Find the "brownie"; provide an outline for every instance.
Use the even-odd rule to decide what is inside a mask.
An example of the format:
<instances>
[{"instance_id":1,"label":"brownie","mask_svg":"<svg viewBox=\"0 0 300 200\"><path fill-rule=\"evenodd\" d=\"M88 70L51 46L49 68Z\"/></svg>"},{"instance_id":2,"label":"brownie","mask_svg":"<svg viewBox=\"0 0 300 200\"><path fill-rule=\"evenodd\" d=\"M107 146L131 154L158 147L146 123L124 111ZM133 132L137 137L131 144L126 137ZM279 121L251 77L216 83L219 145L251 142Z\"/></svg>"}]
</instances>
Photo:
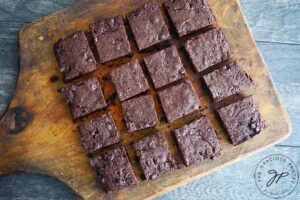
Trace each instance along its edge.
<instances>
[{"instance_id":1,"label":"brownie","mask_svg":"<svg viewBox=\"0 0 300 200\"><path fill-rule=\"evenodd\" d=\"M213 158L220 155L221 150L221 146L220 141L217 136L209 120L206 116L202 116L201 118L194 121L186 125L181 128L174 130L174 134L185 163L188 166L199 162L208 158Z\"/></svg>"},{"instance_id":2,"label":"brownie","mask_svg":"<svg viewBox=\"0 0 300 200\"><path fill-rule=\"evenodd\" d=\"M126 125L128 132L132 132L143 129L155 126L158 122L157 114L156 114L154 102L153 97L150 95L145 95L143 96L138 97L122 102L122 104L121 104Z\"/></svg>"},{"instance_id":3,"label":"brownie","mask_svg":"<svg viewBox=\"0 0 300 200\"><path fill-rule=\"evenodd\" d=\"M121 142L121 136L118 131L114 121L111 115L112 114L107 113L100 116L86 123L82 124L78 126L81 136L81 140L84 147L88 153L88 154L92 154L94 152L107 146Z\"/></svg>"},{"instance_id":4,"label":"brownie","mask_svg":"<svg viewBox=\"0 0 300 200\"><path fill-rule=\"evenodd\" d=\"M158 93L161 103L163 109L168 121L170 122L174 121L199 109L200 105L198 98L190 82L185 81L185 82L179 84L166 89Z\"/></svg>"},{"instance_id":5,"label":"brownie","mask_svg":"<svg viewBox=\"0 0 300 200\"><path fill-rule=\"evenodd\" d=\"M90 113L103 108L107 105L104 98L101 87L97 78L93 77L85 81L82 81L74 84L68 87L62 88L61 91L66 101L70 106L73 118L74 119L78 119L76 118L82 117Z\"/></svg>"},{"instance_id":6,"label":"brownie","mask_svg":"<svg viewBox=\"0 0 300 200\"><path fill-rule=\"evenodd\" d=\"M112 191L117 191L134 185L138 182L135 175L124 147L120 146L112 149L107 150L91 160L91 166L96 169L97 175L98 180L103 187L105 191L109 192Z\"/></svg>"},{"instance_id":7,"label":"brownie","mask_svg":"<svg viewBox=\"0 0 300 200\"><path fill-rule=\"evenodd\" d=\"M139 162L141 166L146 179L151 180L156 178L161 175L162 175L176 167L175 162L171 154L169 153L167 141L163 133L162 132L158 132L156 133L145 137L133 144L133 146L136 152Z\"/></svg>"},{"instance_id":8,"label":"brownie","mask_svg":"<svg viewBox=\"0 0 300 200\"><path fill-rule=\"evenodd\" d=\"M254 102L253 96L251 96L241 100L229 105L222 108L217 111L225 127L233 145L237 145L243 142L260 133L266 127L264 122L262 119L257 107Z\"/></svg>"},{"instance_id":9,"label":"brownie","mask_svg":"<svg viewBox=\"0 0 300 200\"><path fill-rule=\"evenodd\" d=\"M159 6L155 2L150 2L145 4L142 8L137 9L128 14L128 20L136 42L139 50L143 50L154 45L167 40L170 39L170 35L168 29L164 20L160 12Z\"/></svg>"},{"instance_id":10,"label":"brownie","mask_svg":"<svg viewBox=\"0 0 300 200\"><path fill-rule=\"evenodd\" d=\"M213 25L216 21L214 16L207 2L207 0L167 0L165 4L167 10L172 22L174 25L179 36L181 37L194 31Z\"/></svg>"},{"instance_id":11,"label":"brownie","mask_svg":"<svg viewBox=\"0 0 300 200\"><path fill-rule=\"evenodd\" d=\"M196 71L197 72L201 72L204 70L229 58L231 53L229 47L229 45L227 41L224 33L218 28L192 38L184 43L185 49Z\"/></svg>"},{"instance_id":12,"label":"brownie","mask_svg":"<svg viewBox=\"0 0 300 200\"><path fill-rule=\"evenodd\" d=\"M131 53L130 44L126 32L123 20L121 16L115 16L117 17L107 18L96 23L91 26L92 33L95 45L96 45L98 53L100 58L100 62L103 63L118 58L125 56Z\"/></svg>"},{"instance_id":13,"label":"brownie","mask_svg":"<svg viewBox=\"0 0 300 200\"><path fill-rule=\"evenodd\" d=\"M148 83L140 66L137 60L134 61L123 65L118 68L114 69L110 74L113 82L117 91L118 96L121 101L123 101L134 96L139 94L149 89L149 87Z\"/></svg>"},{"instance_id":14,"label":"brownie","mask_svg":"<svg viewBox=\"0 0 300 200\"><path fill-rule=\"evenodd\" d=\"M145 58L144 59L145 62L155 87L155 88L159 88L166 85L178 80L184 77L185 73L185 70L177 51L175 46L170 46L172 47L167 48Z\"/></svg>"},{"instance_id":15,"label":"brownie","mask_svg":"<svg viewBox=\"0 0 300 200\"><path fill-rule=\"evenodd\" d=\"M239 64L235 62L236 63L231 63L206 75L203 77L206 84L215 102L223 99L230 96L231 95L238 93L248 88L253 85L253 81L252 80Z\"/></svg>"},{"instance_id":16,"label":"brownie","mask_svg":"<svg viewBox=\"0 0 300 200\"><path fill-rule=\"evenodd\" d=\"M91 50L87 39L84 32L78 32L65 37L59 40L54 47L55 53L57 60L59 69L63 75L64 81L69 81L91 72L97 69L96 65L96 61Z\"/></svg>"}]
</instances>

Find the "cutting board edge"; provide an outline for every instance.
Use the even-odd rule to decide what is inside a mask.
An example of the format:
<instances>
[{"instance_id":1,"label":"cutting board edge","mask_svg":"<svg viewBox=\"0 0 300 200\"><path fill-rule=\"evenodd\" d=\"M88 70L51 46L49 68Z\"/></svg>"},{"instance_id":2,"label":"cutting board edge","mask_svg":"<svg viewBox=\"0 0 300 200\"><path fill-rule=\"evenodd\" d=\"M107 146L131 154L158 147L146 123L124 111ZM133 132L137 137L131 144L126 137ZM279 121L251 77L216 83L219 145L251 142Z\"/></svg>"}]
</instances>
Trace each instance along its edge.
<instances>
[{"instance_id":1,"label":"cutting board edge","mask_svg":"<svg viewBox=\"0 0 300 200\"><path fill-rule=\"evenodd\" d=\"M205 172L196 176L190 177L173 185L162 190L148 197L150 199L158 197L165 193L173 190L179 187L212 173L223 168L227 167L244 159L254 155L284 140L290 136L292 131L292 125L289 119L288 114L281 99L279 94L274 84L272 77L270 76L271 81L282 110L288 127L287 133L284 135L276 141L265 146L252 152L247 153L242 155L242 157L238 157L226 163L215 168L210 171ZM55 15L68 10L72 8L73 6L57 11L41 19L39 19L21 28L19 35L19 39L20 53L22 50L22 38L26 36L26 29L29 29L37 23L41 22L48 17ZM1 117L0 120L4 119L9 109L14 108L12 107L19 104L13 103L11 102L17 102L16 94L18 90L19 85L21 84L19 78L22 74L22 69L26 66L23 66L22 58L20 55L20 61L19 72L18 77L16 81L16 85L9 105L4 113ZM267 69L269 74L270 74L269 70L262 55L255 42L254 37L251 31L250 31L252 39L255 45L260 57ZM248 29L251 30L240 6L239 8L243 16L244 20L247 25ZM0 135L2 131L0 127ZM58 178L64 182L65 180ZM80 4L80 2L75 4L76 5ZM239 0L236 1L241 5L240 4Z\"/></svg>"}]
</instances>

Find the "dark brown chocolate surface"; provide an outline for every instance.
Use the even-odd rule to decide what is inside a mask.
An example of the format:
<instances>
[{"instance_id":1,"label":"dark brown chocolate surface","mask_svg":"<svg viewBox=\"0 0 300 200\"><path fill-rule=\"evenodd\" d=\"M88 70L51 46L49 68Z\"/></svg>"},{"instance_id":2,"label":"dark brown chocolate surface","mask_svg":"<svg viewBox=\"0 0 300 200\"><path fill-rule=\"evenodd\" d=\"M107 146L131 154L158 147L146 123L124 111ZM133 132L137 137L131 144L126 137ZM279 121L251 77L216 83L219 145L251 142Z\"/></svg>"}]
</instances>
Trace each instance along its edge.
<instances>
[{"instance_id":1,"label":"dark brown chocolate surface","mask_svg":"<svg viewBox=\"0 0 300 200\"><path fill-rule=\"evenodd\" d=\"M266 127L264 121L263 121L256 105L252 96L251 96L222 108L217 111L225 127L233 145L237 145L245 141L258 134Z\"/></svg>"},{"instance_id":2,"label":"dark brown chocolate surface","mask_svg":"<svg viewBox=\"0 0 300 200\"><path fill-rule=\"evenodd\" d=\"M96 23L91 26L94 42L97 48L98 53L100 58L100 62L103 63L118 58L125 56L131 53L130 44L126 32L123 20L121 16L115 16L117 17L107 18Z\"/></svg>"},{"instance_id":3,"label":"dark brown chocolate surface","mask_svg":"<svg viewBox=\"0 0 300 200\"><path fill-rule=\"evenodd\" d=\"M202 116L201 118L190 123L186 125L181 128L174 130L175 137L179 146L180 151L183 157L184 161L187 166L197 163L205 159L209 158L213 158L220 155L221 150L221 146L220 141L217 136L209 120L206 116Z\"/></svg>"},{"instance_id":4,"label":"dark brown chocolate surface","mask_svg":"<svg viewBox=\"0 0 300 200\"><path fill-rule=\"evenodd\" d=\"M89 46L89 44L84 32L78 32L65 37L59 40L56 44L54 48L58 64L59 69L63 76L64 81L69 81L91 72L97 69L96 65L96 61L92 52Z\"/></svg>"},{"instance_id":5,"label":"dark brown chocolate surface","mask_svg":"<svg viewBox=\"0 0 300 200\"><path fill-rule=\"evenodd\" d=\"M161 103L163 109L168 121L170 122L174 121L199 109L200 105L198 98L190 82L185 81L185 82L179 84L166 89L158 93Z\"/></svg>"},{"instance_id":6,"label":"dark brown chocolate surface","mask_svg":"<svg viewBox=\"0 0 300 200\"><path fill-rule=\"evenodd\" d=\"M231 63L226 66L220 68L208 74L203 77L206 84L209 89L214 101L218 101L247 89L248 88L253 85L253 81L238 63Z\"/></svg>"},{"instance_id":7,"label":"dark brown chocolate surface","mask_svg":"<svg viewBox=\"0 0 300 200\"><path fill-rule=\"evenodd\" d=\"M210 8L207 2L207 0L166 0L165 6L166 6L169 15L176 29L179 36L181 37L194 31L213 25L216 21Z\"/></svg>"},{"instance_id":8,"label":"dark brown chocolate surface","mask_svg":"<svg viewBox=\"0 0 300 200\"><path fill-rule=\"evenodd\" d=\"M156 114L153 97L150 95L146 95L138 97L122 102L122 109L127 128L128 132L132 132L143 129L155 126L158 122L157 114Z\"/></svg>"},{"instance_id":9,"label":"dark brown chocolate surface","mask_svg":"<svg viewBox=\"0 0 300 200\"><path fill-rule=\"evenodd\" d=\"M144 174L147 180L151 180L156 178L175 168L175 162L171 154L169 153L167 141L163 133L162 132L158 132L156 133L145 137L133 144L133 146L135 150Z\"/></svg>"},{"instance_id":10,"label":"dark brown chocolate surface","mask_svg":"<svg viewBox=\"0 0 300 200\"><path fill-rule=\"evenodd\" d=\"M106 103L103 95L101 87L97 78L93 77L85 81L82 81L65 88L62 88L61 91L67 103L70 105L73 118L74 119L78 119L76 118L82 117L90 113L103 108L106 107Z\"/></svg>"},{"instance_id":11,"label":"dark brown chocolate surface","mask_svg":"<svg viewBox=\"0 0 300 200\"><path fill-rule=\"evenodd\" d=\"M100 116L90 121L85 123L78 126L81 135L81 139L82 143L88 154L92 154L94 152L107 146L121 142L121 136L118 131L114 121L111 115L112 114L107 113Z\"/></svg>"},{"instance_id":12,"label":"dark brown chocolate surface","mask_svg":"<svg viewBox=\"0 0 300 200\"><path fill-rule=\"evenodd\" d=\"M139 94L149 89L149 87L148 83L140 66L137 60L135 60L127 64L125 64L115 69L110 73L111 77L116 89L120 100L123 101L134 96Z\"/></svg>"},{"instance_id":13,"label":"dark brown chocolate surface","mask_svg":"<svg viewBox=\"0 0 300 200\"><path fill-rule=\"evenodd\" d=\"M215 29L204 33L192 38L184 43L185 50L189 56L192 63L196 71L196 72L200 72L229 58L231 53L229 47L229 45L226 39L225 35L220 28Z\"/></svg>"},{"instance_id":14,"label":"dark brown chocolate surface","mask_svg":"<svg viewBox=\"0 0 300 200\"><path fill-rule=\"evenodd\" d=\"M117 147L113 149L107 150L100 155L91 160L91 165L96 169L97 175L98 180L103 187L105 191L109 192L110 191L117 191L134 185L138 182L134 173L125 149L122 145L121 147Z\"/></svg>"},{"instance_id":15,"label":"dark brown chocolate surface","mask_svg":"<svg viewBox=\"0 0 300 200\"><path fill-rule=\"evenodd\" d=\"M145 58L144 59L152 80L156 89L166 85L178 80L184 77L185 73L185 70L177 51L176 47L174 46L170 46L172 47L167 48Z\"/></svg>"},{"instance_id":16,"label":"dark brown chocolate surface","mask_svg":"<svg viewBox=\"0 0 300 200\"><path fill-rule=\"evenodd\" d=\"M168 29L164 20L160 12L160 8L155 2L150 2L145 4L142 8L135 10L128 14L128 20L136 42L139 50L143 50L154 45L167 40L170 39L170 35Z\"/></svg>"}]
</instances>

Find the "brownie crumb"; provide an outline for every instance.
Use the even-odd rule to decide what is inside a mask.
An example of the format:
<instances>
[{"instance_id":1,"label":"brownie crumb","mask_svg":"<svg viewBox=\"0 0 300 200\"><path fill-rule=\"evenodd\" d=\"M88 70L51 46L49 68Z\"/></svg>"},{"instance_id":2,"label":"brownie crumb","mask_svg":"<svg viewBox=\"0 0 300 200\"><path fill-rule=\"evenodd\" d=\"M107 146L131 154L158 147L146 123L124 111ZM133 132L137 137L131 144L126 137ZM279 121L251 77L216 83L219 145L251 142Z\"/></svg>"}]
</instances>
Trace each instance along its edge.
<instances>
[{"instance_id":1,"label":"brownie crumb","mask_svg":"<svg viewBox=\"0 0 300 200\"><path fill-rule=\"evenodd\" d=\"M116 100L117 94L115 91L107 100L107 104L109 105L114 104L115 100Z\"/></svg>"},{"instance_id":2,"label":"brownie crumb","mask_svg":"<svg viewBox=\"0 0 300 200\"><path fill-rule=\"evenodd\" d=\"M50 77L50 82L53 83L58 81L59 79L57 75L54 75Z\"/></svg>"}]
</instances>

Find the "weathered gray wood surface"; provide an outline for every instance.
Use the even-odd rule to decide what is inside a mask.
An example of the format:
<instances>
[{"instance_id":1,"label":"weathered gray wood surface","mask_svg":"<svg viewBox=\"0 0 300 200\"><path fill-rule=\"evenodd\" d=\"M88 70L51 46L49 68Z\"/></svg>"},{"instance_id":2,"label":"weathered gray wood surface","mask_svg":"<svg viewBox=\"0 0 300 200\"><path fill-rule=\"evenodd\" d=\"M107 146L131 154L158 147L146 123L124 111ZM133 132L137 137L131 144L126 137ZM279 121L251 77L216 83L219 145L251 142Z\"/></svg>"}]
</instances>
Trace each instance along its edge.
<instances>
[{"instance_id":1,"label":"weathered gray wood surface","mask_svg":"<svg viewBox=\"0 0 300 200\"><path fill-rule=\"evenodd\" d=\"M256 166L261 159L267 155L277 153L289 156L300 167L300 78L300 0L241 0L242 7L255 36L258 46L262 53L269 67L272 76L291 118L293 127L292 136L284 142L253 157L187 185L160 198L165 200L170 199L269 199L259 192L254 182L253 175ZM0 0L0 111L0 115L4 112L13 91L18 69L18 55L17 36L19 28L33 20L59 9L63 8L77 1L75 0L67 0L63 1L53 0L20 0L16 1L4 0ZM300 199L300 185L298 185L296 191L285 199ZM26 189L25 183L24 195L40 189L39 187ZM47 184L59 184L54 182L49 181L44 177L40 177L40 181L44 181ZM21 181L26 181L31 176L22 176L14 179ZM63 189L67 199L69 192L67 189ZM10 189L17 189L17 186L12 184ZM3 193L0 188L0 200ZM42 196L39 199L47 198L47 196Z\"/></svg>"},{"instance_id":2,"label":"weathered gray wood surface","mask_svg":"<svg viewBox=\"0 0 300 200\"><path fill-rule=\"evenodd\" d=\"M77 199L81 198L66 185L55 178L50 176L38 174L19 172L21 173L16 173L3 176L0 177L0 200L19 199L37 199L41 200L43 199L48 200L52 199L54 200ZM26 196L25 198L24 193ZM18 190L15 189L18 188Z\"/></svg>"}]
</instances>

